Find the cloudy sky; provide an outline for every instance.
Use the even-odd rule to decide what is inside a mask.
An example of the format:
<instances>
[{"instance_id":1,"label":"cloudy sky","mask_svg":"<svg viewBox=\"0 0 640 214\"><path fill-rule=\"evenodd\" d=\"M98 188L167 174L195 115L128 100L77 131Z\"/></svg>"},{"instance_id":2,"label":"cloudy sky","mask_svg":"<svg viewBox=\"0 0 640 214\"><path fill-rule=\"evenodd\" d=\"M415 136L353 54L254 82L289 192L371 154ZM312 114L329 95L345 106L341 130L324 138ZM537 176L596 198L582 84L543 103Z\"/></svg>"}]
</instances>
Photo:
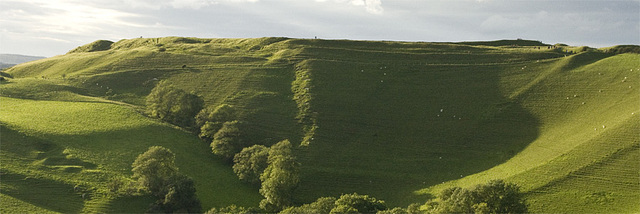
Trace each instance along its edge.
<instances>
[{"instance_id":1,"label":"cloudy sky","mask_svg":"<svg viewBox=\"0 0 640 214\"><path fill-rule=\"evenodd\" d=\"M559 43L604 47L622 44L640 44L640 0L0 0L0 53L8 53L43 56L51 56L63 54L76 47L100 39L115 41L128 38L147 37L182 36L209 38L242 38L276 36L307 38L368 40L424 41L433 42L511 39L519 38L537 40L552 44Z\"/></svg>"}]
</instances>

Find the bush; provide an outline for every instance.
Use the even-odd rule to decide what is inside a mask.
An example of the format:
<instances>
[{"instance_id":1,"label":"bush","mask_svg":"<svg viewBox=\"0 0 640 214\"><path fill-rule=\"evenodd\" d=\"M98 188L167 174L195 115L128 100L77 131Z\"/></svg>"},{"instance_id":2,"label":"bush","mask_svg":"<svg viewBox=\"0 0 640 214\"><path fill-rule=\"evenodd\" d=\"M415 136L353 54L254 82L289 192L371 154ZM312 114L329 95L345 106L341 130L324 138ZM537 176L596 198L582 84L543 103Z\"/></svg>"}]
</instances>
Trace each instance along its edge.
<instances>
[{"instance_id":1,"label":"bush","mask_svg":"<svg viewBox=\"0 0 640 214\"><path fill-rule=\"evenodd\" d=\"M210 145L214 154L219 156L227 160L231 160L236 153L240 152L245 145L244 139L241 139L240 123L237 121L231 121L229 122L225 122L220 130L214 135L214 139Z\"/></svg>"},{"instance_id":2,"label":"bush","mask_svg":"<svg viewBox=\"0 0 640 214\"><path fill-rule=\"evenodd\" d=\"M156 86L147 97L146 100L147 112L151 117L155 117L167 122L186 128L192 128L195 124L195 116L203 107L204 102L201 98L194 94L188 93L182 90L174 88L163 81Z\"/></svg>"},{"instance_id":3,"label":"bush","mask_svg":"<svg viewBox=\"0 0 640 214\"><path fill-rule=\"evenodd\" d=\"M245 148L239 153L234 156L234 161L233 170L239 178L241 180L254 184L260 184L260 176L264 171L268 165L267 161L268 161L269 148L262 145L255 145L250 147Z\"/></svg>"}]
</instances>

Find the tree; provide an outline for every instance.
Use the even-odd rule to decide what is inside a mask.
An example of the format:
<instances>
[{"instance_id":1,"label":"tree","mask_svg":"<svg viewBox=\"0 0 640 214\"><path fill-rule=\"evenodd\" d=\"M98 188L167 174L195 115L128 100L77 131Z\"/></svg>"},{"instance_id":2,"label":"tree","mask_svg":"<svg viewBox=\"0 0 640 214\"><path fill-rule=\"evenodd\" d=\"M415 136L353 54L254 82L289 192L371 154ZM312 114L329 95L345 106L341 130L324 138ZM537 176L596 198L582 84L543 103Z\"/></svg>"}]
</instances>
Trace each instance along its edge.
<instances>
[{"instance_id":1,"label":"tree","mask_svg":"<svg viewBox=\"0 0 640 214\"><path fill-rule=\"evenodd\" d=\"M473 189L472 193L477 205L476 206L477 210L481 208L486 210L490 213L526 213L528 210L522 194L516 184L511 183L507 183L502 180L492 180L485 184L478 185ZM481 205L480 203L483 203L487 205Z\"/></svg>"},{"instance_id":2,"label":"tree","mask_svg":"<svg viewBox=\"0 0 640 214\"><path fill-rule=\"evenodd\" d=\"M212 208L208 211L204 213L207 214L250 214L259 213L259 210L256 208L252 208L240 207L235 205L231 205L223 208Z\"/></svg>"},{"instance_id":3,"label":"tree","mask_svg":"<svg viewBox=\"0 0 640 214\"><path fill-rule=\"evenodd\" d=\"M283 140L272 146L269 151L268 160L268 166L261 175L262 186L259 192L265 197L260 203L260 207L269 212L275 212L284 209L292 204L293 192L298 185L299 182L298 165L292 153L292 144L287 140Z\"/></svg>"},{"instance_id":4,"label":"tree","mask_svg":"<svg viewBox=\"0 0 640 214\"><path fill-rule=\"evenodd\" d=\"M223 104L216 107L215 108L211 106L201 110L195 117L196 126L200 128L200 132L199 137L206 139L212 139L215 134L222 126L224 122L232 121L236 119L236 114L234 108L227 104Z\"/></svg>"},{"instance_id":5,"label":"tree","mask_svg":"<svg viewBox=\"0 0 640 214\"><path fill-rule=\"evenodd\" d=\"M179 212L184 212L193 213L201 211L201 207L200 202L195 193L196 192L195 185L192 179L184 175L179 174L177 166L175 164L175 154L168 149L160 146L152 146L145 152L137 157L132 166L133 178L137 180L138 184L159 200L152 204L148 211L153 213L158 212L164 212L168 213Z\"/></svg>"},{"instance_id":6,"label":"tree","mask_svg":"<svg viewBox=\"0 0 640 214\"><path fill-rule=\"evenodd\" d=\"M177 89L167 83L168 82L163 81L156 86L147 97L146 100L147 111L150 116L158 118L165 121L182 127L189 128L193 127L195 124L195 116L203 107L204 102L201 98L194 94L188 93L180 89Z\"/></svg>"},{"instance_id":7,"label":"tree","mask_svg":"<svg viewBox=\"0 0 640 214\"><path fill-rule=\"evenodd\" d=\"M518 186L511 183L507 183L502 180L492 180L485 184L481 184L476 186L470 190L458 187L449 188L444 190L439 197L440 202L433 204L435 213L527 213L527 208L526 203L523 198Z\"/></svg>"},{"instance_id":8,"label":"tree","mask_svg":"<svg viewBox=\"0 0 640 214\"><path fill-rule=\"evenodd\" d=\"M197 213L201 212L201 204L199 200L196 195L196 190L195 185L192 179L184 175L178 174L171 179L168 191L161 202L162 202L162 206L167 213Z\"/></svg>"},{"instance_id":9,"label":"tree","mask_svg":"<svg viewBox=\"0 0 640 214\"><path fill-rule=\"evenodd\" d=\"M330 211L330 213L377 213L375 212L386 210L387 208L384 201L378 200L374 198L367 195L360 195L356 193L351 194L345 194L335 201L335 208Z\"/></svg>"},{"instance_id":10,"label":"tree","mask_svg":"<svg viewBox=\"0 0 640 214\"><path fill-rule=\"evenodd\" d=\"M334 207L335 209L335 202L337 199L333 197L321 197L323 198L319 198L314 202L310 204L305 204L301 206L297 207L290 207L280 212L280 214L287 214L310 213L330 213L330 212Z\"/></svg>"},{"instance_id":11,"label":"tree","mask_svg":"<svg viewBox=\"0 0 640 214\"><path fill-rule=\"evenodd\" d=\"M178 170L177 166L175 164L175 155L170 150L160 146L152 146L145 152L137 157L132 166L133 178L137 180L138 183L141 187L157 197L161 197L165 195L167 191L167 187L171 178L177 174Z\"/></svg>"},{"instance_id":12,"label":"tree","mask_svg":"<svg viewBox=\"0 0 640 214\"><path fill-rule=\"evenodd\" d=\"M250 147L245 148L239 153L235 154L233 161L234 161L233 170L239 178L241 180L254 184L260 184L260 176L268 166L268 160L269 148L262 145L255 145Z\"/></svg>"},{"instance_id":13,"label":"tree","mask_svg":"<svg viewBox=\"0 0 640 214\"><path fill-rule=\"evenodd\" d=\"M475 202L473 195L469 190L463 188L457 187L453 187L443 190L439 196L441 201L441 202L437 204L435 211L437 213L473 213L473 209L472 207Z\"/></svg>"},{"instance_id":14,"label":"tree","mask_svg":"<svg viewBox=\"0 0 640 214\"><path fill-rule=\"evenodd\" d=\"M241 138L240 123L237 121L231 121L229 122L225 122L220 130L214 135L214 139L210 145L214 154L222 157L226 160L229 160L245 146L244 140Z\"/></svg>"}]
</instances>

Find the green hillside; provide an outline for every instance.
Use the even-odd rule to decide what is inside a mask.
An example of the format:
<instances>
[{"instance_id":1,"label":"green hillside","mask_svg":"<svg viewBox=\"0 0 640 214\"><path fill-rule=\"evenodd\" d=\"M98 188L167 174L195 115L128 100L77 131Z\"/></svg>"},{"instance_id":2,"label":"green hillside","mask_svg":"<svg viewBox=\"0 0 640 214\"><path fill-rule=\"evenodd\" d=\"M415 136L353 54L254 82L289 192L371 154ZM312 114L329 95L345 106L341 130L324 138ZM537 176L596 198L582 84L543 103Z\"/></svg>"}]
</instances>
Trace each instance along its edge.
<instances>
[{"instance_id":1,"label":"green hillside","mask_svg":"<svg viewBox=\"0 0 640 214\"><path fill-rule=\"evenodd\" d=\"M445 187L474 185L493 179L504 179L522 186L533 212L638 212L640 167L638 163L640 98L640 55L566 46L554 47L536 41L520 40L456 43L387 42L274 38L242 39L208 39L167 37L123 40L114 43L101 40L72 50L68 54L21 64L4 71L12 77L0 85L0 122L2 126L2 211L15 212L38 212L45 210L56 212L108 212L143 211L151 199L119 197L109 193L109 181L130 176L130 165L137 155L154 145L162 145L175 152L181 172L193 177L204 209L229 205L256 206L260 198L257 188L238 181L228 165L212 155L208 143L183 130L143 116L144 98L157 83L164 79L175 87L201 96L207 106L233 105L249 128L245 134L252 144L271 145L286 138L299 145L296 155L301 164L301 183L294 195L298 203L308 203L319 197L357 192L385 200L392 207L422 202ZM83 199L80 192L73 190L78 184L93 196ZM44 195L53 195L64 203L50 203ZM133 202L121 209L124 201Z\"/></svg>"}]
</instances>

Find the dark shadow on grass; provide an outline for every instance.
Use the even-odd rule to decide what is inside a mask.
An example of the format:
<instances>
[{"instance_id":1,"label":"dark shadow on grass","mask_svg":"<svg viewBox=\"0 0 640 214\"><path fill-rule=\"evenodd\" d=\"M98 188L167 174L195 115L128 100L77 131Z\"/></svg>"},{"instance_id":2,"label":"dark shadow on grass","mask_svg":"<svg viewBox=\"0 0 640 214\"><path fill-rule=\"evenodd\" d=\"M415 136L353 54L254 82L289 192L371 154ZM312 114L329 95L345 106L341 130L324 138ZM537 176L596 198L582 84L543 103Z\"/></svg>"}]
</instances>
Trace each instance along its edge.
<instances>
[{"instance_id":1,"label":"dark shadow on grass","mask_svg":"<svg viewBox=\"0 0 640 214\"><path fill-rule=\"evenodd\" d=\"M509 69L509 65L494 64L476 65L474 61L459 62L457 58L434 58L416 55L414 61L399 61L394 54L394 47L380 50L386 53L371 52L351 57L352 62L342 62L322 60L310 60L313 100L311 107L319 113L317 134L302 158L301 181L297 195L302 195L301 202L309 202L320 197L356 192L382 199L394 206L405 206L413 202L424 203L428 196L419 197L414 194L416 190L484 171L507 161L522 150L539 136L539 121L515 100L509 100L500 89L502 69ZM336 50L330 48L307 53L312 57L330 58ZM453 64L430 65L429 60L450 60ZM539 55L515 54L511 57L529 57L527 61L535 61ZM511 55L500 55L495 61L500 63ZM488 59L480 54L477 59L484 63ZM344 42L341 47L347 48L348 42ZM467 60L475 60L470 55Z\"/></svg>"},{"instance_id":2,"label":"dark shadow on grass","mask_svg":"<svg viewBox=\"0 0 640 214\"><path fill-rule=\"evenodd\" d=\"M82 194L74 192L74 186L51 180L27 177L23 175L1 173L0 178L2 181L2 188L0 188L0 193L5 194L35 206L49 210L62 213L78 213L82 211L84 205L84 201L82 198Z\"/></svg>"}]
</instances>

